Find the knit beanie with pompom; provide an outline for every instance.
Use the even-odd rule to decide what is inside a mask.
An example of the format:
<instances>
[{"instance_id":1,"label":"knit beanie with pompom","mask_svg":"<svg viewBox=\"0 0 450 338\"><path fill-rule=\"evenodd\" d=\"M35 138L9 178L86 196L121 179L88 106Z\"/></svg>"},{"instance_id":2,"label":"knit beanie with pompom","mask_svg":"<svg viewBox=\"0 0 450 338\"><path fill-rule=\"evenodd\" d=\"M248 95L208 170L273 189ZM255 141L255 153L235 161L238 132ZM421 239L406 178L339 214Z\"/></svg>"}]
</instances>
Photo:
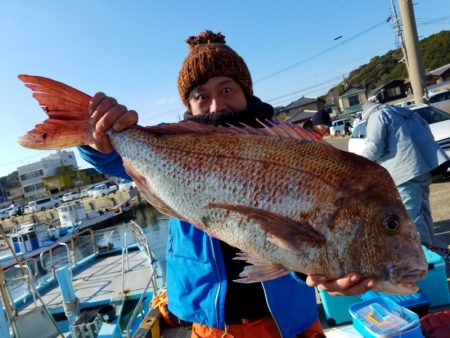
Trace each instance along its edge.
<instances>
[{"instance_id":1,"label":"knit beanie with pompom","mask_svg":"<svg viewBox=\"0 0 450 338\"><path fill-rule=\"evenodd\" d=\"M190 110L188 101L191 91L196 87L205 83L211 78L217 76L222 76L234 79L242 88L248 100L253 96L252 81L248 68L243 59L232 49L225 44L225 36L220 33L216 34L207 30L196 36L192 36L187 39L190 51L188 55L185 59L178 76L178 88L180 97L187 108Z\"/></svg>"}]
</instances>

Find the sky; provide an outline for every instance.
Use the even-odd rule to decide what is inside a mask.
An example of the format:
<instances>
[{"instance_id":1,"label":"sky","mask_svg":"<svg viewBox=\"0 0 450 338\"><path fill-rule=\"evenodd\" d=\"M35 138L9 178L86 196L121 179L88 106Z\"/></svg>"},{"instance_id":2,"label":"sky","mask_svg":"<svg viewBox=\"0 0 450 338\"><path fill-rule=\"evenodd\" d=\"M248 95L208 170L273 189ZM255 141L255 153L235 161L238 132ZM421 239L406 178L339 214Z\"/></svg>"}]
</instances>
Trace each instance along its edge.
<instances>
[{"instance_id":1,"label":"sky","mask_svg":"<svg viewBox=\"0 0 450 338\"><path fill-rule=\"evenodd\" d=\"M275 106L284 106L304 96L313 97L322 95L345 78L351 70L367 63L373 58L397 47L392 24L386 20L391 16L391 0L232 0L224 1L202 0L146 0L76 0L0 0L0 111L2 128L0 134L0 177L15 171L17 167L34 162L53 152L24 149L16 142L17 138L45 119L45 115L31 95L30 91L17 78L18 74L40 75L63 82L91 95L101 91L139 113L139 125L147 125L179 121L185 110L178 96L176 81L181 64L188 53L187 38L207 29L224 34L228 45L244 58L253 78L255 95ZM450 0L416 0L413 5L420 39L450 28ZM90 166L78 157L79 168L86 168ZM398 0L394 0L399 11Z\"/></svg>"}]
</instances>

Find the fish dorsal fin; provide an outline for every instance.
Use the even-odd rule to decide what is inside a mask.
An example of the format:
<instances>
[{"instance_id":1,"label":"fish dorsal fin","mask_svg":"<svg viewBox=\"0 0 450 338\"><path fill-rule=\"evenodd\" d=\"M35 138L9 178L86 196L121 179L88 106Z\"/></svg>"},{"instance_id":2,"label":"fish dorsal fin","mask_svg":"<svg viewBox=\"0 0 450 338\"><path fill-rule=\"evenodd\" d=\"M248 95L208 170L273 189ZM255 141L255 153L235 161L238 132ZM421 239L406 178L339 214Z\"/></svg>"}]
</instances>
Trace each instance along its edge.
<instances>
[{"instance_id":1,"label":"fish dorsal fin","mask_svg":"<svg viewBox=\"0 0 450 338\"><path fill-rule=\"evenodd\" d=\"M288 274L290 271L283 266L266 260L255 254L240 252L236 254L238 256L232 259L237 260L247 261L250 265L244 267L244 269L239 275L239 279L234 280L234 282L245 283L249 283L265 281L281 277Z\"/></svg>"},{"instance_id":2,"label":"fish dorsal fin","mask_svg":"<svg viewBox=\"0 0 450 338\"><path fill-rule=\"evenodd\" d=\"M208 208L215 208L224 209L240 213L251 218L257 222L261 227L265 231L270 235L266 239L278 246L286 249L295 251L299 250L295 243L302 242L308 242L321 245L325 243L325 238L310 225L305 222L301 223L284 216L265 210L242 205L234 205L213 203L206 206Z\"/></svg>"},{"instance_id":3,"label":"fish dorsal fin","mask_svg":"<svg viewBox=\"0 0 450 338\"><path fill-rule=\"evenodd\" d=\"M170 134L203 133L222 133L241 134L260 135L281 138L288 138L318 142L328 144L317 135L301 127L288 124L286 122L277 120L264 122L258 121L262 126L262 128L257 128L246 125L239 127L231 125L227 126L215 126L203 124L192 121L186 121L175 123L162 124L155 126L142 127L147 131L156 134L166 135Z\"/></svg>"}]
</instances>

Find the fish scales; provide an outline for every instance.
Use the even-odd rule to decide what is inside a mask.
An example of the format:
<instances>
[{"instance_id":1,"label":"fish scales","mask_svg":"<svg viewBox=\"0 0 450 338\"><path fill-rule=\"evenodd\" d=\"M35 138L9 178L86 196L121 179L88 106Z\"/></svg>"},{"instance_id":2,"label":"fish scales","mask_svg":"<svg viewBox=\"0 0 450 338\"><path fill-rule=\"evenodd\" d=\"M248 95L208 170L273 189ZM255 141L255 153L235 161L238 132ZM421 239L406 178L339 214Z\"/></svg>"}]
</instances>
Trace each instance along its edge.
<instances>
[{"instance_id":1,"label":"fish scales","mask_svg":"<svg viewBox=\"0 0 450 338\"><path fill-rule=\"evenodd\" d=\"M252 225L252 220L240 217L234 217L230 211L221 212L203 209L210 203L225 203L250 205L271 211L298 221L308 220L317 227L320 232L327 233L327 226L345 198L350 198L350 187L343 186L348 192L339 191L343 181L341 176L333 168L340 161L344 169L348 162L335 155L336 151L329 147L322 147L310 142L288 142L290 140L261 137L257 138L246 135L218 134L205 135L202 141L209 146L202 146L196 135L185 135L166 137L154 137L144 132L136 138L137 129L130 138L133 140L143 138L145 146L129 147L130 140L123 142L124 146L114 143L116 148L121 155L132 160L139 155L146 164L135 164L135 167L149 168L150 162L160 169L152 169L144 174L152 182L161 182L161 186L151 185L160 197L168 204L194 224L204 228L208 227L210 233L225 240L229 243L246 251L259 251L264 247L263 256L273 260L275 256L282 256L275 261L285 261L288 250L276 252L276 246L270 242L257 240L264 236L257 225ZM314 266L323 267L322 258L325 250L317 247L315 251L304 243L304 268L314 273ZM217 218L216 225L201 226L203 217ZM332 262L338 253L338 245L335 250L329 250L328 261ZM317 152L323 152L323 162L318 166L313 162L317 160ZM168 188L167 181L175 174L178 179ZM299 258L297 254L292 265L298 268ZM345 268L341 267L335 274L346 273ZM147 154L143 154L139 149L146 149ZM327 273L331 275L331 268ZM159 154L158 159L154 155ZM249 238L255 239L249 242Z\"/></svg>"}]
</instances>

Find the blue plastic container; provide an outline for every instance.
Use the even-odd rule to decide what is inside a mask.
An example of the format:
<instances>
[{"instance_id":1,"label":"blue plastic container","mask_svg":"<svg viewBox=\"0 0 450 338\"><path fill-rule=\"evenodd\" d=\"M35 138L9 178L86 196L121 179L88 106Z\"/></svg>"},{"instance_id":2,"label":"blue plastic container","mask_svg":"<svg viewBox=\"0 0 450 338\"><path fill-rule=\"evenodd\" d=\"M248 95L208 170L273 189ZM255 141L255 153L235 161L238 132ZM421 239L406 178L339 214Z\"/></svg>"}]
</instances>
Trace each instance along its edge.
<instances>
[{"instance_id":1,"label":"blue plastic container","mask_svg":"<svg viewBox=\"0 0 450 338\"><path fill-rule=\"evenodd\" d=\"M326 291L319 289L317 289L319 292L325 315L326 319L328 325L333 326L339 324L350 322L353 320L349 312L350 306L356 303L361 301L361 296L332 296Z\"/></svg>"},{"instance_id":2,"label":"blue plastic container","mask_svg":"<svg viewBox=\"0 0 450 338\"><path fill-rule=\"evenodd\" d=\"M424 293L420 292L414 294L399 296L401 295L395 295L380 293L372 290L367 292L362 295L362 300L369 300L374 298L385 297L393 301L399 305L408 309L416 313L420 317L428 314L429 304L430 306L430 301L428 297Z\"/></svg>"},{"instance_id":3,"label":"blue plastic container","mask_svg":"<svg viewBox=\"0 0 450 338\"><path fill-rule=\"evenodd\" d=\"M417 314L399 305L393 301L385 297L379 297L363 301L355 304L350 307L350 313L352 317L354 327L365 337L369 338L376 337L391 338L395 337L410 338L423 338L421 331L419 318Z\"/></svg>"},{"instance_id":4,"label":"blue plastic container","mask_svg":"<svg viewBox=\"0 0 450 338\"><path fill-rule=\"evenodd\" d=\"M425 279L417 281L420 289L430 300L430 307L444 306L445 305L450 304L450 297L446 273L445 262L443 257L431 250L423 246L422 245L428 264L428 273Z\"/></svg>"}]
</instances>

